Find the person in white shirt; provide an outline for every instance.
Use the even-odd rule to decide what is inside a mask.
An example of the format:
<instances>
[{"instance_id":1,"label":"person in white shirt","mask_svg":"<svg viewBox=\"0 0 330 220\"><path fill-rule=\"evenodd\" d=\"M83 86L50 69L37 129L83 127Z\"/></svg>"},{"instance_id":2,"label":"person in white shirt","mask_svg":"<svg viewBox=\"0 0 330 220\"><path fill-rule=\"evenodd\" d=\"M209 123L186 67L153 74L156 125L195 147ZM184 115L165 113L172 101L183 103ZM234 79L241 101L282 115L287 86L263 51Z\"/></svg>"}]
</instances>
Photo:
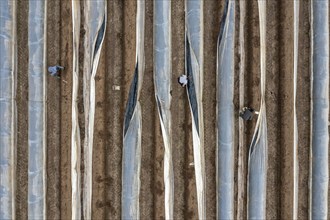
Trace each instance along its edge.
<instances>
[{"instance_id":1,"label":"person in white shirt","mask_svg":"<svg viewBox=\"0 0 330 220\"><path fill-rule=\"evenodd\" d=\"M178 77L178 83L183 87L185 87L188 83L188 79L186 75L180 75L182 76Z\"/></svg>"}]
</instances>

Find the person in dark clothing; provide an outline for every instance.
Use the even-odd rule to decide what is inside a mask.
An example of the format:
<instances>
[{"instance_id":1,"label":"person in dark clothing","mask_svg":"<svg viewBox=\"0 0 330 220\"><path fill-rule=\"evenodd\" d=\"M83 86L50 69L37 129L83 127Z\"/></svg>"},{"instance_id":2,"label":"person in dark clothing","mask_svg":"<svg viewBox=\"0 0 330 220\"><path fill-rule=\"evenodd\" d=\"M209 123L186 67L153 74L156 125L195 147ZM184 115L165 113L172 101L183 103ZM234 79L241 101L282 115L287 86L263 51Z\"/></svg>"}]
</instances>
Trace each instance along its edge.
<instances>
[{"instance_id":1,"label":"person in dark clothing","mask_svg":"<svg viewBox=\"0 0 330 220\"><path fill-rule=\"evenodd\" d=\"M252 108L248 107L244 107L240 113L239 114L240 117L244 120L252 120L254 115L257 114L258 114L260 113L256 111Z\"/></svg>"}]
</instances>

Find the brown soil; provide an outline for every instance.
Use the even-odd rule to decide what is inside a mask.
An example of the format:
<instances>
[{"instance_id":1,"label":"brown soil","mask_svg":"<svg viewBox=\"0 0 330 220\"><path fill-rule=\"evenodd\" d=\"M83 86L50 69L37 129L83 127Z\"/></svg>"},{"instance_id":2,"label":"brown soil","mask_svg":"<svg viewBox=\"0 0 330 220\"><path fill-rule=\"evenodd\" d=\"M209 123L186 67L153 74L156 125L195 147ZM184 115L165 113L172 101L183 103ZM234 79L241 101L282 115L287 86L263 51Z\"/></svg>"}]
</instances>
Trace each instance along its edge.
<instances>
[{"instance_id":1,"label":"brown soil","mask_svg":"<svg viewBox=\"0 0 330 220\"><path fill-rule=\"evenodd\" d=\"M188 206L186 203L189 197L188 179L193 177L193 169L189 165L188 155L190 160L192 155L191 152L192 147L189 143L191 128L191 124L189 108L187 101L187 97L184 89L176 86L176 77L172 77L172 103L171 107L172 117L172 132L173 136L172 138L174 177L174 215L179 219L187 218L189 213ZM176 76L184 73L184 31L185 29L184 24L185 20L184 13L184 0L181 0L172 5L172 10L171 14L172 18L172 75ZM196 195L194 198L194 202L196 202ZM190 150L190 154L188 154L188 150Z\"/></svg>"},{"instance_id":2,"label":"brown soil","mask_svg":"<svg viewBox=\"0 0 330 220\"><path fill-rule=\"evenodd\" d=\"M207 217L211 219L216 219L216 201L217 197L216 190L216 145L217 141L216 136L216 102L217 104L216 95L217 90L216 87L216 79L217 45L218 36L220 28L219 24L222 17L225 1L206 1L204 4L204 75L203 103L204 119L204 135L205 161L206 183L206 203ZM195 213L194 218L196 217L198 213ZM195 190L194 188L190 190Z\"/></svg>"},{"instance_id":3,"label":"brown soil","mask_svg":"<svg viewBox=\"0 0 330 220\"><path fill-rule=\"evenodd\" d=\"M47 93L48 102L47 103L47 179L47 217L53 219L60 219L60 205L61 197L59 189L61 176L60 169L60 156L61 126L60 128L61 122L59 119L61 118L61 81L52 77L48 78ZM47 7L47 11L51 12L52 16L47 18L47 59L48 65L55 65L60 63L60 46L53 46L56 45L60 45L61 30L60 25L60 5L55 1L51 1Z\"/></svg>"},{"instance_id":4,"label":"brown soil","mask_svg":"<svg viewBox=\"0 0 330 220\"><path fill-rule=\"evenodd\" d=\"M17 67L18 70L17 75L17 146L17 158L16 181L16 219L27 219L28 215L27 203L28 199L28 129L28 40L26 36L28 36L28 12L29 6L28 1L18 1L17 6L17 60L18 58Z\"/></svg>"},{"instance_id":5,"label":"brown soil","mask_svg":"<svg viewBox=\"0 0 330 220\"><path fill-rule=\"evenodd\" d=\"M297 85L297 100L300 100L297 103L297 109L306 109L303 111L297 111L299 135L298 145L299 165L299 189L298 212L298 219L303 219L308 217L309 201L309 190L308 186L309 180L309 170L310 148L310 101L311 94L310 91L311 82L310 81L310 69L311 71L310 62L310 51L311 53L310 44L310 1L308 1L303 4L300 4L300 9L301 13L306 16L300 16L299 46L298 70Z\"/></svg>"},{"instance_id":6,"label":"brown soil","mask_svg":"<svg viewBox=\"0 0 330 220\"><path fill-rule=\"evenodd\" d=\"M93 164L93 184L92 219L121 219L121 184L122 132L124 112L135 65L135 35L136 1L108 0L107 28L96 79L96 101ZM267 2L267 76L266 99L268 131L267 219L292 219L293 195L293 107L293 2L284 0ZM61 80L49 77L47 89L47 126L47 219L71 219L71 124L72 82L72 33L71 0L61 1L48 1L48 65L60 64L65 66ZM174 178L174 219L198 219L194 167L189 165L193 160L193 152L191 128L191 118L186 91L179 86L176 81L177 76L184 73L184 33L185 27L184 0L172 2L172 131ZM164 219L163 144L154 94L153 73L153 0L146 0L146 17L145 48L146 62L143 86L141 93L142 118L142 152L140 210L141 219ZM210 0L204 2L204 93L203 98L205 138L206 189L207 218L216 219L216 74L216 47L220 21L225 1ZM297 102L299 135L299 194L298 219L308 219L308 201L310 110L310 18L309 1L300 4L299 59ZM27 210L28 118L27 114L28 104L28 56L27 33L28 1L18 1L18 70L17 101L18 115L17 182L16 213L18 219L27 219ZM257 0L246 5L245 50L246 54L245 71L245 104L258 109L260 102L260 54L259 21ZM255 121L245 123L246 139L244 152L247 156L255 125ZM84 117L81 79L79 102L81 138L84 137ZM235 104L238 112L238 87L239 53L235 50L236 88ZM246 219L246 206L236 206L234 210ZM239 14L237 12L236 23L238 29ZM120 86L120 90L114 90L112 86ZM79 72L82 79L83 66ZM238 149L238 134L235 149ZM242 198L246 203L246 192ZM237 185L234 190L237 196ZM238 177L236 172L235 183Z\"/></svg>"}]
</instances>

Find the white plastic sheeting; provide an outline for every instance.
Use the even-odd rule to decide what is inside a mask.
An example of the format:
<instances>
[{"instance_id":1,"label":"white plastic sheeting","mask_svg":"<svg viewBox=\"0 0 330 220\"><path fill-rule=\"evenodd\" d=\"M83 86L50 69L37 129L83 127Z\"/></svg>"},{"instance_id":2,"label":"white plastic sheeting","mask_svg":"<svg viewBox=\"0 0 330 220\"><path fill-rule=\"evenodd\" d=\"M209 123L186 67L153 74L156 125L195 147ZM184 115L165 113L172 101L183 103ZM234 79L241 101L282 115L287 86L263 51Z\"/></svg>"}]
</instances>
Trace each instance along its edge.
<instances>
[{"instance_id":1,"label":"white plastic sheeting","mask_svg":"<svg viewBox=\"0 0 330 220\"><path fill-rule=\"evenodd\" d=\"M81 16L80 13L80 1L76 0L72 0L72 13L73 35L73 77L72 100L72 125L71 148L71 170L72 204L72 219L81 219L81 195L80 197L81 189L81 180L80 167L81 155L80 134L78 116L78 96L79 74L79 49Z\"/></svg>"},{"instance_id":2,"label":"white plastic sheeting","mask_svg":"<svg viewBox=\"0 0 330 220\"><path fill-rule=\"evenodd\" d=\"M293 219L297 219L298 209L298 189L299 173L298 152L298 133L296 103L297 80L298 62L298 53L299 31L299 4L300 0L295 0L294 3L294 68L293 72L294 76L294 104L293 108L294 114L294 134L293 155L293 165L294 163L293 170L294 181L293 196L294 196L293 201Z\"/></svg>"},{"instance_id":3,"label":"white plastic sheeting","mask_svg":"<svg viewBox=\"0 0 330 220\"><path fill-rule=\"evenodd\" d=\"M312 14L311 21L311 44L312 52L311 56L312 60L311 74L312 78L312 107L311 105L312 113L311 140L310 169L311 173L310 178L310 219L328 219L328 202L329 162L328 158L329 136L329 115L328 117L329 111L329 1L311 1L311 10Z\"/></svg>"},{"instance_id":4,"label":"white plastic sheeting","mask_svg":"<svg viewBox=\"0 0 330 220\"><path fill-rule=\"evenodd\" d=\"M227 0L222 21L218 40L217 65L217 162L217 219L234 219L234 180L235 158L235 132L234 97L234 58L235 36L235 1L229 1Z\"/></svg>"},{"instance_id":5,"label":"white plastic sheeting","mask_svg":"<svg viewBox=\"0 0 330 220\"><path fill-rule=\"evenodd\" d=\"M171 1L161 1L155 0L154 3L154 72L155 94L157 103L165 149L164 152L164 172L165 194L165 219L173 219L174 191L174 177L173 172L172 151L171 128L171 114L170 110L171 104L171 64Z\"/></svg>"},{"instance_id":6,"label":"white plastic sheeting","mask_svg":"<svg viewBox=\"0 0 330 220\"><path fill-rule=\"evenodd\" d=\"M139 101L140 92L142 85L144 70L144 58L145 60L144 50L145 14L145 0L137 0L137 10L136 33L136 63L134 77L131 85L125 113L123 136L123 147L122 170L122 208L121 213L122 219L139 219L139 204L140 182L141 152L141 143L142 121L141 109Z\"/></svg>"},{"instance_id":7,"label":"white plastic sheeting","mask_svg":"<svg viewBox=\"0 0 330 220\"><path fill-rule=\"evenodd\" d=\"M95 78L98 66L102 46L105 34L107 15L107 2L104 0L95 0L93 1L84 1L84 12L86 24L85 25L86 31L85 46L84 85L84 98L85 120L85 128L84 157L84 176L83 199L83 211L85 219L91 219L92 189L92 169L93 147L94 121L95 109Z\"/></svg>"},{"instance_id":8,"label":"white plastic sheeting","mask_svg":"<svg viewBox=\"0 0 330 220\"><path fill-rule=\"evenodd\" d=\"M187 90L191 112L193 120L192 126L194 155L194 162L196 183L199 219L206 219L205 180L205 170L204 147L204 137L203 114L202 96L203 90L203 0L197 0L195 1L187 0L185 2L186 21L185 19L186 27L186 57L185 62L186 68L186 74L188 78Z\"/></svg>"},{"instance_id":9,"label":"white plastic sheeting","mask_svg":"<svg viewBox=\"0 0 330 220\"><path fill-rule=\"evenodd\" d=\"M28 171L28 219L46 219L46 137L47 132L46 129L46 82L46 34L47 1L29 1L29 17L28 21L29 29L28 39L29 53L29 99L28 103L29 107L29 116L28 139L29 150Z\"/></svg>"},{"instance_id":10,"label":"white plastic sheeting","mask_svg":"<svg viewBox=\"0 0 330 220\"><path fill-rule=\"evenodd\" d=\"M0 219L15 219L15 172L16 162L15 158L16 152L16 73L16 64L17 60L16 49L16 1L8 0L2 0L0 3L0 124L1 122L0 129Z\"/></svg>"},{"instance_id":11,"label":"white plastic sheeting","mask_svg":"<svg viewBox=\"0 0 330 220\"><path fill-rule=\"evenodd\" d=\"M261 104L260 111L252 141L249 151L248 168L248 203L247 205L248 219L266 219L266 198L267 176L268 145L267 138L267 125L266 116L265 95L266 73L266 5L266 1L262 0L258 0L259 13L260 35L260 56L261 76L260 80L261 92Z\"/></svg>"}]
</instances>

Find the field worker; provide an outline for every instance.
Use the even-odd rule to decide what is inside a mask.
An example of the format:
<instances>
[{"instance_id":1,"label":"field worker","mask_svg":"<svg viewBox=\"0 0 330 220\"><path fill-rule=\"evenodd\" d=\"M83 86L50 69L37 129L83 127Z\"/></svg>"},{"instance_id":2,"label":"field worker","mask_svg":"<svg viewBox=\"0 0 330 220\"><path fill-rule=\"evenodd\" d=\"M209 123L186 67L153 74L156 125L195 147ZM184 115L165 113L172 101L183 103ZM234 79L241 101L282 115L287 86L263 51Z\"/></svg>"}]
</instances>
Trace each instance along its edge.
<instances>
[{"instance_id":1,"label":"field worker","mask_svg":"<svg viewBox=\"0 0 330 220\"><path fill-rule=\"evenodd\" d=\"M244 107L240 113L239 114L240 117L244 120L252 120L252 119L255 114L259 114L259 112L258 112L253 109L249 107Z\"/></svg>"},{"instance_id":2,"label":"field worker","mask_svg":"<svg viewBox=\"0 0 330 220\"><path fill-rule=\"evenodd\" d=\"M60 76L59 71L64 69L64 67L57 65L53 66L49 66L48 68L48 72L49 72L51 76L55 77L60 78Z\"/></svg>"},{"instance_id":3,"label":"field worker","mask_svg":"<svg viewBox=\"0 0 330 220\"><path fill-rule=\"evenodd\" d=\"M188 79L186 75L180 75L182 76L178 77L178 83L183 87L185 87L187 84L188 83Z\"/></svg>"}]
</instances>

